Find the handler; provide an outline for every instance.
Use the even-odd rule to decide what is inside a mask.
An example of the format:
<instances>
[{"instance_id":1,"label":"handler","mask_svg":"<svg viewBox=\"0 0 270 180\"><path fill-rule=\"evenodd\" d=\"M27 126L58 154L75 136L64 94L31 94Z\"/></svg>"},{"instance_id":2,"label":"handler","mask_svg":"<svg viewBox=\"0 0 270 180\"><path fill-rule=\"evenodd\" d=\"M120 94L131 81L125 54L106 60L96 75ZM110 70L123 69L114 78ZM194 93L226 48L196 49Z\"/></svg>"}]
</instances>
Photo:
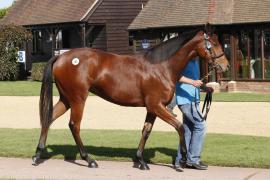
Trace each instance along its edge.
<instances>
[{"instance_id":1,"label":"handler","mask_svg":"<svg viewBox=\"0 0 270 180\"><path fill-rule=\"evenodd\" d=\"M201 161L200 157L202 150L205 136L206 132L206 128L205 121L200 111L199 105L200 101L200 87L202 86L203 82L200 80L199 63L197 59L193 60L190 60L186 67L183 71L182 75L176 85L176 98L177 104L183 115L183 122L185 141L187 151L186 158L181 151L180 144L179 145L177 155L175 162L175 168L183 167L187 167L201 170L205 170L209 167ZM213 91L212 87L206 87L205 90L208 91Z\"/></svg>"}]
</instances>

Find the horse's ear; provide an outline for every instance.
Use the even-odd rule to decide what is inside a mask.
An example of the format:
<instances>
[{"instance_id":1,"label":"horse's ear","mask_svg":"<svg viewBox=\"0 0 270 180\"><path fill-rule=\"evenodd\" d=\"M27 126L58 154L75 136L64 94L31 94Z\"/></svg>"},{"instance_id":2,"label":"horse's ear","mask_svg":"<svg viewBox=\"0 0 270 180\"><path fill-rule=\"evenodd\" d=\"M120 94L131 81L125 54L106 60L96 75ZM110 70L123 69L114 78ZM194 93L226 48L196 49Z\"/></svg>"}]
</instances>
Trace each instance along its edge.
<instances>
[{"instance_id":1,"label":"horse's ear","mask_svg":"<svg viewBox=\"0 0 270 180\"><path fill-rule=\"evenodd\" d=\"M210 25L210 23L206 23L205 26L205 33L209 34L207 35L211 35L215 34L215 27Z\"/></svg>"},{"instance_id":2,"label":"horse's ear","mask_svg":"<svg viewBox=\"0 0 270 180\"><path fill-rule=\"evenodd\" d=\"M212 30L211 31L211 26L209 22L208 21L205 25L205 31L207 34L211 34Z\"/></svg>"}]
</instances>

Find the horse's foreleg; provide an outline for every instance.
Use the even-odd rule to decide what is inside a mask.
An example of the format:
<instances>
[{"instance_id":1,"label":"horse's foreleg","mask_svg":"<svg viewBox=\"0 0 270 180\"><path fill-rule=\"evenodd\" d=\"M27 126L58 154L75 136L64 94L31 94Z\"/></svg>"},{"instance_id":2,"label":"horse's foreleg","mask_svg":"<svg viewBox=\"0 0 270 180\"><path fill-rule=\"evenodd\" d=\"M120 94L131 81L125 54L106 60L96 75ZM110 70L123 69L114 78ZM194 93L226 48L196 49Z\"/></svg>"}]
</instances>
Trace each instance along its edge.
<instances>
[{"instance_id":1,"label":"horse's foreleg","mask_svg":"<svg viewBox=\"0 0 270 180\"><path fill-rule=\"evenodd\" d=\"M139 162L139 168L143 170L149 170L149 168L148 166L143 159L143 153L145 145L146 142L150 134L154 123L157 116L151 113L147 112L147 113L144 125L142 132L142 135L137 152L135 158L135 163Z\"/></svg>"},{"instance_id":2,"label":"horse's foreleg","mask_svg":"<svg viewBox=\"0 0 270 180\"><path fill-rule=\"evenodd\" d=\"M43 127L42 127L40 136L38 145L36 151L35 155L32 157L33 161L33 165L38 165L41 157L42 152L45 148L46 142L48 131L50 129ZM66 104L65 105L61 99L56 103L56 104L53 109L53 121L55 120L66 112L69 108Z\"/></svg>"},{"instance_id":3,"label":"horse's foreleg","mask_svg":"<svg viewBox=\"0 0 270 180\"><path fill-rule=\"evenodd\" d=\"M151 109L157 116L166 122L171 125L175 128L179 135L179 139L181 146L181 152L184 159L186 156L187 150L185 141L184 132L183 124L172 115L163 104L159 104L158 106Z\"/></svg>"},{"instance_id":4,"label":"horse's foreleg","mask_svg":"<svg viewBox=\"0 0 270 180\"><path fill-rule=\"evenodd\" d=\"M85 149L80 136L80 127L83 111L85 103L81 103L79 104L75 104L71 105L71 118L69 124L69 126L75 141L79 150L81 158L87 162L89 167L93 168L97 168L98 166L98 165L94 159L93 159L89 156L88 155Z\"/></svg>"}]
</instances>

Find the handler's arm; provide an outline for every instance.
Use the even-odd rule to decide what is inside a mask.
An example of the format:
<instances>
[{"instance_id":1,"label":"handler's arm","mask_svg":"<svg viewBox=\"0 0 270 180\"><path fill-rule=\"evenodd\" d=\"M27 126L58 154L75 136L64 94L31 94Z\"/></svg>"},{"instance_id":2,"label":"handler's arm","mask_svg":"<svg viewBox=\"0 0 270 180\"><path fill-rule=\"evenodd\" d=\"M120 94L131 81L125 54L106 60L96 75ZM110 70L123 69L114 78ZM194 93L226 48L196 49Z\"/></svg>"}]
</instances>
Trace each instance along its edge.
<instances>
[{"instance_id":1,"label":"handler's arm","mask_svg":"<svg viewBox=\"0 0 270 180\"><path fill-rule=\"evenodd\" d=\"M188 78L184 76L181 76L179 80L179 82L183 83L190 84L196 87L199 87L204 83L200 80L195 80Z\"/></svg>"}]
</instances>

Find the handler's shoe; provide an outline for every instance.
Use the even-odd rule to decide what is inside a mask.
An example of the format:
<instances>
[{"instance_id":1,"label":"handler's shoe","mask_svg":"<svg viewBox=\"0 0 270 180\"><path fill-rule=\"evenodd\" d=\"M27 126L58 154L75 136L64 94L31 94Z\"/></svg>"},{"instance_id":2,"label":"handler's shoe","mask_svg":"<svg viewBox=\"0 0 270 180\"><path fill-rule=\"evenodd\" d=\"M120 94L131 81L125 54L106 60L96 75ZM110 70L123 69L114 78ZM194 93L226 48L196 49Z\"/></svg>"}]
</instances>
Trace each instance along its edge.
<instances>
[{"instance_id":1,"label":"handler's shoe","mask_svg":"<svg viewBox=\"0 0 270 180\"><path fill-rule=\"evenodd\" d=\"M174 165L174 167L175 169L184 168L186 167L186 161L179 160L181 161L176 161Z\"/></svg>"},{"instance_id":2,"label":"handler's shoe","mask_svg":"<svg viewBox=\"0 0 270 180\"><path fill-rule=\"evenodd\" d=\"M207 170L208 166L209 165L204 164L204 163L200 161L196 163L187 162L186 164L188 168L191 168L201 170Z\"/></svg>"}]
</instances>

